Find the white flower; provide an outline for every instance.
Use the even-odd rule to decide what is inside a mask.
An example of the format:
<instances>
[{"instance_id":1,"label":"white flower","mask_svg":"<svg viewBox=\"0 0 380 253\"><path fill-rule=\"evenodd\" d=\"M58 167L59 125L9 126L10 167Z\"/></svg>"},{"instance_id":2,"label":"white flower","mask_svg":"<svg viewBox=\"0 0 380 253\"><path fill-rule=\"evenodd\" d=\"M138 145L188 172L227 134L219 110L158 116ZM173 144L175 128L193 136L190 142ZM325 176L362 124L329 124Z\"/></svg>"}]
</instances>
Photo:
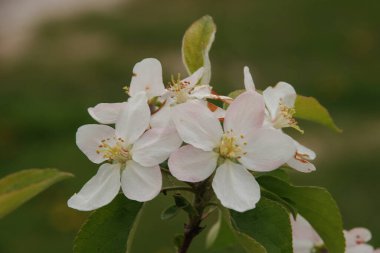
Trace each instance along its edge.
<instances>
[{"instance_id":1,"label":"white flower","mask_svg":"<svg viewBox=\"0 0 380 253\"><path fill-rule=\"evenodd\" d=\"M309 253L316 249L320 249L325 247L323 242L320 237L308 222L301 216L297 214L297 218L295 221L292 216L290 217L291 221L293 238L293 247L294 253ZM348 231L344 230L344 234L346 243L345 253L377 253L372 246L366 243L371 239L371 234L369 230L364 228L354 228Z\"/></svg>"},{"instance_id":2,"label":"white flower","mask_svg":"<svg viewBox=\"0 0 380 253\"><path fill-rule=\"evenodd\" d=\"M293 117L295 110L294 106L297 95L294 89L290 84L284 82L280 82L274 87L268 87L263 91L263 95L266 108L266 114L264 124L267 127L275 129L282 130L282 128L291 127L296 129L301 132L303 132L299 127L296 120ZM315 159L316 155L313 151L307 148L293 139L296 148L296 152L287 163L291 167L298 171L306 173L311 172L316 170L315 166L310 161ZM246 90L255 90L255 86L251 75L249 71L248 67L244 67L244 81Z\"/></svg>"},{"instance_id":3,"label":"white flower","mask_svg":"<svg viewBox=\"0 0 380 253\"><path fill-rule=\"evenodd\" d=\"M76 137L76 141L78 146L85 155L93 162L99 164L106 161L107 162L101 165L96 175L85 184L79 193L75 194L69 199L68 204L71 207L80 210L94 210L111 202L114 197L118 194L121 188L126 197L133 200L141 201L141 202L150 200L156 196L160 192L162 184L162 177L159 164L168 158L169 154L180 146L182 141L178 136L174 128L164 128L148 129L150 118L150 112L145 92L140 92L131 98L124 105L116 122L115 129L109 126L93 124L83 126L78 129Z\"/></svg>"},{"instance_id":4,"label":"white flower","mask_svg":"<svg viewBox=\"0 0 380 253\"><path fill-rule=\"evenodd\" d=\"M215 95L211 93L212 87L208 85L197 85L203 74L203 68L198 69L190 76L182 80L176 80L172 79L170 86L166 89L163 83L162 74L162 68L161 64L157 59L151 58L147 58L137 63L134 67L128 94L132 97L142 91L146 91L148 99L151 103L152 118L150 124L153 127L164 127L171 124L171 110L173 106L190 101L201 101L206 104L206 99L229 99L228 97ZM115 123L119 114L125 103L102 103L88 109L89 114L97 121L104 124L110 124ZM216 108L215 113L219 117L224 117L224 111L220 108Z\"/></svg>"},{"instance_id":5,"label":"white flower","mask_svg":"<svg viewBox=\"0 0 380 253\"><path fill-rule=\"evenodd\" d=\"M285 163L295 152L292 140L281 132L275 130L262 128L264 117L264 102L261 95L253 91L249 91L242 94L233 101L227 109L223 128L213 113L209 111L207 107L198 103L190 102L178 105L173 108L173 120L179 134L183 140L189 144L182 147L171 155L169 159L169 168L172 174L181 181L194 182L202 181L211 176L216 169L212 184L215 194L224 206L242 212L254 208L260 197L260 188L254 177L247 169L255 171L270 171Z\"/></svg>"}]
</instances>

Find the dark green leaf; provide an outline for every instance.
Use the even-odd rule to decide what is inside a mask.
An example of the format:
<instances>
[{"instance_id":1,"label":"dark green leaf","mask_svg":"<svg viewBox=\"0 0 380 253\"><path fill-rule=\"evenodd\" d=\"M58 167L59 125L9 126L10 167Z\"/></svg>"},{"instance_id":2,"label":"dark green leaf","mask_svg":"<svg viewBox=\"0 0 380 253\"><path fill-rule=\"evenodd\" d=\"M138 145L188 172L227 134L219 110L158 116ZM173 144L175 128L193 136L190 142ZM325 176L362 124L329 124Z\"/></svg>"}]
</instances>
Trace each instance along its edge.
<instances>
[{"instance_id":1,"label":"dark green leaf","mask_svg":"<svg viewBox=\"0 0 380 253\"><path fill-rule=\"evenodd\" d=\"M162 220L168 220L173 218L178 214L180 209L175 205L171 206L167 208L162 212L160 217L161 217Z\"/></svg>"},{"instance_id":2,"label":"dark green leaf","mask_svg":"<svg viewBox=\"0 0 380 253\"><path fill-rule=\"evenodd\" d=\"M187 30L184 35L182 45L182 56L184 64L189 74L193 73L200 68L204 66L204 73L200 84L208 84L211 78L211 66L209 58L209 51L214 40L216 30L216 26L211 16L206 15L194 22Z\"/></svg>"},{"instance_id":3,"label":"dark green leaf","mask_svg":"<svg viewBox=\"0 0 380 253\"><path fill-rule=\"evenodd\" d=\"M258 181L262 187L274 193L284 199L291 201L297 210L314 228L322 238L330 253L343 253L345 248L345 243L343 233L343 227L340 213L336 203L330 194L326 189L318 187L298 186L293 186L283 181L273 177L266 176L258 177Z\"/></svg>"},{"instance_id":4,"label":"dark green leaf","mask_svg":"<svg viewBox=\"0 0 380 253\"><path fill-rule=\"evenodd\" d=\"M134 224L143 205L139 202L128 200L124 195L119 194L110 204L95 211L91 214L78 233L74 245L74 253L125 253L130 246L130 238L133 238Z\"/></svg>"},{"instance_id":5,"label":"dark green leaf","mask_svg":"<svg viewBox=\"0 0 380 253\"><path fill-rule=\"evenodd\" d=\"M176 195L173 195L175 202L175 203L177 207L182 209L192 217L198 214L196 210L192 205L186 198L179 194L174 194Z\"/></svg>"},{"instance_id":6,"label":"dark green leaf","mask_svg":"<svg viewBox=\"0 0 380 253\"><path fill-rule=\"evenodd\" d=\"M297 118L306 120L318 123L326 126L338 132L342 132L342 130L341 129L337 127L329 113L327 109L318 102L315 98L298 95L296 101L295 106L296 112L294 116Z\"/></svg>"},{"instance_id":7,"label":"dark green leaf","mask_svg":"<svg viewBox=\"0 0 380 253\"><path fill-rule=\"evenodd\" d=\"M293 253L292 244L292 234L290 221L288 212L279 204L266 198L262 197L255 209L250 210L243 213L231 211L231 216L235 222L237 229L242 232L253 238L262 245L264 246L268 253Z\"/></svg>"},{"instance_id":8,"label":"dark green leaf","mask_svg":"<svg viewBox=\"0 0 380 253\"><path fill-rule=\"evenodd\" d=\"M52 185L64 179L72 177L73 175L65 172L61 172L56 169L28 169L12 174L0 179L0 219L24 203L38 194Z\"/></svg>"}]
</instances>

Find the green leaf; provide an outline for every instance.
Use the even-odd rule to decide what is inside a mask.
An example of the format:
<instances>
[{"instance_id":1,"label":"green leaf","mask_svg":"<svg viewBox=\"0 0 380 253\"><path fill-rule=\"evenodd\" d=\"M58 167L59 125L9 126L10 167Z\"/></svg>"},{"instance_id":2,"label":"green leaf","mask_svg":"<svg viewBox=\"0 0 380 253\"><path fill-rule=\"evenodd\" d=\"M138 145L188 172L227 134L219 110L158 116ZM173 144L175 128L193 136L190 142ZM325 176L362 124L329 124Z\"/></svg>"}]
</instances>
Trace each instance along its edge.
<instances>
[{"instance_id":1,"label":"green leaf","mask_svg":"<svg viewBox=\"0 0 380 253\"><path fill-rule=\"evenodd\" d=\"M294 116L297 118L306 120L321 124L326 126L337 132L342 132L342 130L337 127L329 113L327 109L318 102L315 98L298 95L296 100L295 105L296 112Z\"/></svg>"},{"instance_id":2,"label":"green leaf","mask_svg":"<svg viewBox=\"0 0 380 253\"><path fill-rule=\"evenodd\" d=\"M190 217L194 217L194 216L198 215L198 213L196 209L193 206L186 198L179 194L174 194L176 195L173 195L175 201L175 205L179 208L180 208L190 215Z\"/></svg>"},{"instance_id":3,"label":"green leaf","mask_svg":"<svg viewBox=\"0 0 380 253\"><path fill-rule=\"evenodd\" d=\"M110 204L95 211L91 214L78 233L74 243L74 253L121 253L125 253L130 246L135 224L143 204L135 201L129 200L123 195L119 194Z\"/></svg>"},{"instance_id":4,"label":"green leaf","mask_svg":"<svg viewBox=\"0 0 380 253\"><path fill-rule=\"evenodd\" d=\"M291 201L297 210L299 214L303 216L313 227L321 237L323 240L330 253L343 253L345 249L345 242L343 234L343 228L341 216L337 205L335 201L327 190L319 187L299 186L294 186L274 177L262 176L257 179L262 187L274 193L284 199Z\"/></svg>"},{"instance_id":5,"label":"green leaf","mask_svg":"<svg viewBox=\"0 0 380 253\"><path fill-rule=\"evenodd\" d=\"M187 30L184 35L182 43L182 56L184 64L189 74L193 73L200 68L204 66L204 71L203 76L201 80L201 84L209 84L211 77L211 65L209 57L209 52L215 36L216 30L216 26L211 16L206 15L194 22Z\"/></svg>"},{"instance_id":6,"label":"green leaf","mask_svg":"<svg viewBox=\"0 0 380 253\"><path fill-rule=\"evenodd\" d=\"M73 176L72 174L60 171L56 169L28 169L12 174L0 179L0 219L27 201L35 196L55 183Z\"/></svg>"},{"instance_id":7,"label":"green leaf","mask_svg":"<svg viewBox=\"0 0 380 253\"><path fill-rule=\"evenodd\" d=\"M206 252L220 252L221 250L232 249L229 251L233 252L237 251L236 246L240 246L241 249L248 253L254 252L257 253L267 253L264 247L254 239L247 235L239 231L235 230L231 222L231 217L228 209L221 207L221 210L219 210L218 220L211 228L206 238L206 247L210 250Z\"/></svg>"},{"instance_id":8,"label":"green leaf","mask_svg":"<svg viewBox=\"0 0 380 253\"><path fill-rule=\"evenodd\" d=\"M178 214L180 209L175 205L172 205L167 208L162 212L160 218L161 216L161 220L168 220L173 218Z\"/></svg>"},{"instance_id":9,"label":"green leaf","mask_svg":"<svg viewBox=\"0 0 380 253\"><path fill-rule=\"evenodd\" d=\"M288 212L279 204L266 198L262 197L255 208L243 213L232 211L231 216L235 222L237 229L253 238L266 248L268 253L293 253L292 244L292 231Z\"/></svg>"}]
</instances>

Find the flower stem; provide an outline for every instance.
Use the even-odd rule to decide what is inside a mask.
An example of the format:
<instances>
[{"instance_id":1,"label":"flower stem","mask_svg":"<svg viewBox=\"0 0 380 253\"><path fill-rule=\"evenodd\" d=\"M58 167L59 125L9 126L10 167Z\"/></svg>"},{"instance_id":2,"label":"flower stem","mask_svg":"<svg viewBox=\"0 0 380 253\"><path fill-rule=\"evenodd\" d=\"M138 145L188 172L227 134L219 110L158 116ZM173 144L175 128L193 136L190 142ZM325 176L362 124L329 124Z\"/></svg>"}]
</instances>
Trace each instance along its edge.
<instances>
[{"instance_id":1,"label":"flower stem","mask_svg":"<svg viewBox=\"0 0 380 253\"><path fill-rule=\"evenodd\" d=\"M194 209L198 212L194 215L189 215L189 219L187 223L184 227L184 235L182 243L178 250L178 253L186 253L188 250L193 240L203 229L201 225L203 214L212 196L211 185L209 180L200 183L192 184L192 187L195 194L193 202Z\"/></svg>"}]
</instances>

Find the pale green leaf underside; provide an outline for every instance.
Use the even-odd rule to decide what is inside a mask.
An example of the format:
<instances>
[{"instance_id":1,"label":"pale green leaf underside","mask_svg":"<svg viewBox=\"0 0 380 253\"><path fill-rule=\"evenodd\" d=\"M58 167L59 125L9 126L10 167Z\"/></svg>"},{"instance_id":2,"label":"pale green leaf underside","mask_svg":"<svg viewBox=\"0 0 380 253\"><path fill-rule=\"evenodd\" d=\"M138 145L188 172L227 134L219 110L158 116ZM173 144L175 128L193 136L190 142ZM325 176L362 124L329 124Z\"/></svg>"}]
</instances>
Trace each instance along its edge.
<instances>
[{"instance_id":1,"label":"pale green leaf underside","mask_svg":"<svg viewBox=\"0 0 380 253\"><path fill-rule=\"evenodd\" d=\"M60 171L56 169L30 169L17 172L0 179L0 219L27 201L35 196L55 183L67 178L72 177L72 174Z\"/></svg>"},{"instance_id":2,"label":"pale green leaf underside","mask_svg":"<svg viewBox=\"0 0 380 253\"><path fill-rule=\"evenodd\" d=\"M135 220L138 220L137 216L138 216L143 205L142 203L130 200L120 193L110 204L95 211L91 214L78 233L74 243L74 253L125 253L130 246L128 238L133 235Z\"/></svg>"},{"instance_id":3,"label":"pale green leaf underside","mask_svg":"<svg viewBox=\"0 0 380 253\"><path fill-rule=\"evenodd\" d=\"M295 207L300 215L302 215L314 228L322 238L330 253L344 253L345 249L345 242L343 234L343 228L341 216L339 210L335 201L326 189L318 187L302 186L293 186L279 179L268 176L263 176L258 178L258 181L262 187L276 194L282 198L290 201Z\"/></svg>"},{"instance_id":4,"label":"pale green leaf underside","mask_svg":"<svg viewBox=\"0 0 380 253\"><path fill-rule=\"evenodd\" d=\"M189 74L193 73L200 68L204 66L204 73L200 84L208 84L211 78L211 66L209 58L209 51L214 40L216 30L216 26L211 16L206 15L194 22L187 30L184 35L182 43L182 56L184 64Z\"/></svg>"},{"instance_id":5,"label":"pale green leaf underside","mask_svg":"<svg viewBox=\"0 0 380 253\"><path fill-rule=\"evenodd\" d=\"M298 95L296 100L295 107L296 111L295 116L297 118L306 120L321 124L330 128L338 132L342 132L342 130L337 127L329 113L327 109L318 102L315 98Z\"/></svg>"}]
</instances>

